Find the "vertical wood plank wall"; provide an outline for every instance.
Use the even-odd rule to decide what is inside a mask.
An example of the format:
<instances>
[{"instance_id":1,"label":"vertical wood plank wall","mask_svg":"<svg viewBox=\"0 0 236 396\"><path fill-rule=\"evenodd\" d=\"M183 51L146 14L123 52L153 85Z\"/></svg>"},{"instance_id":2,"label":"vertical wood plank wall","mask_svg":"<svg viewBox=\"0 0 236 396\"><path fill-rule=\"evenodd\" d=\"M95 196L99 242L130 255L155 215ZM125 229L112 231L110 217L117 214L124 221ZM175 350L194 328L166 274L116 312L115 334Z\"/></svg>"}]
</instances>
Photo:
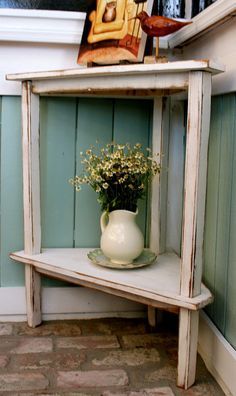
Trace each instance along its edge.
<instances>
[{"instance_id":1,"label":"vertical wood plank wall","mask_svg":"<svg viewBox=\"0 0 236 396\"><path fill-rule=\"evenodd\" d=\"M1 102L1 109L0 114L1 150L0 203L1 228L0 233L0 272L1 286L19 286L24 284L24 273L23 268L16 263L14 264L8 257L9 252L13 249L23 249L23 219L22 174L21 136L21 113L20 98L14 97L2 97Z\"/></svg>"},{"instance_id":2,"label":"vertical wood plank wall","mask_svg":"<svg viewBox=\"0 0 236 396\"><path fill-rule=\"evenodd\" d=\"M100 234L100 210L97 200L97 195L87 186L83 186L81 193L75 193L68 181L73 175L81 173L80 154L92 145L96 145L96 140L100 146L110 141L135 143L140 142L146 148L149 144L151 105L151 101L141 101L97 99L81 99L41 98L41 156L42 178L41 182L42 200L42 246L47 247L82 247L99 246ZM145 202L140 204L139 223L145 233L146 215Z\"/></svg>"},{"instance_id":3,"label":"vertical wood plank wall","mask_svg":"<svg viewBox=\"0 0 236 396\"><path fill-rule=\"evenodd\" d=\"M236 94L230 94L213 98L212 109L209 152L209 157L206 212L204 257L205 265L204 276L205 282L213 292L215 297L214 303L207 308L208 314L228 341L236 348L236 307L235 303L236 297L236 241L235 237L236 233Z\"/></svg>"},{"instance_id":4,"label":"vertical wood plank wall","mask_svg":"<svg viewBox=\"0 0 236 396\"><path fill-rule=\"evenodd\" d=\"M99 206L96 201L96 195L88 188L79 193L75 193L67 181L80 169L79 161L80 157L79 153L97 140L102 144L111 140L135 143L139 141L145 146L149 146L152 105L151 101L114 100L62 98L41 98L41 148L42 188L42 238L44 246L99 246ZM213 98L210 136L204 252L204 280L215 295L215 302L207 308L207 313L229 342L236 348L236 311L235 307L236 291L236 245L235 241L236 229L236 93ZM1 218L0 243L0 286L22 286L24 282L23 267L8 259L8 252L23 248L22 183L21 135L20 126L20 99L16 97L1 97L0 101L1 165L0 214ZM168 186L169 196L178 198L174 206L168 200L167 228L172 229L172 235L167 229L167 245L177 251L180 250L181 201L182 179L174 191L175 177L183 172L183 132L184 128L182 107L176 103L172 109L169 163L169 175ZM145 232L146 216L146 203L141 203L139 223ZM46 284L55 285L51 281L45 280Z\"/></svg>"},{"instance_id":5,"label":"vertical wood plank wall","mask_svg":"<svg viewBox=\"0 0 236 396\"><path fill-rule=\"evenodd\" d=\"M140 142L145 147L149 146L150 129L152 112L152 102L148 100L125 100L58 98L41 98L40 129L40 138L42 217L42 247L80 247L99 246L100 234L100 208L97 202L97 195L87 186L83 186L81 193L75 193L73 188L68 182L69 178L80 172L80 152L88 148L97 141L102 145L113 140L120 143L127 142L133 143ZM12 97L2 97L0 102L1 162L1 180L0 199L1 211L0 258L0 287L24 285L24 274L23 267L8 258L9 252L23 249L22 181L20 98ZM141 202L139 209L139 223L145 235L146 219L146 202ZM61 285L61 282L44 279L43 285Z\"/></svg>"}]
</instances>

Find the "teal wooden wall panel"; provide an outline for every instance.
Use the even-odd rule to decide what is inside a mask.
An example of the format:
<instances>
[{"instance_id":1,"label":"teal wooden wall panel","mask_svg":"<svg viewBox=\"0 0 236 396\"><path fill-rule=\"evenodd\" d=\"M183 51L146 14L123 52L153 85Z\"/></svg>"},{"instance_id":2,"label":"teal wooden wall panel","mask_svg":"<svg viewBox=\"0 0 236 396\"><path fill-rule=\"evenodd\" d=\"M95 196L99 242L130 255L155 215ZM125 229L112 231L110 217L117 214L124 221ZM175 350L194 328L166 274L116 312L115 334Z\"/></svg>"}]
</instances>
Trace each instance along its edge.
<instances>
[{"instance_id":1,"label":"teal wooden wall panel","mask_svg":"<svg viewBox=\"0 0 236 396\"><path fill-rule=\"evenodd\" d=\"M76 130L76 99L72 98L41 98L40 109L40 156L41 178L41 212L42 234L42 247L73 247L74 241L74 192L68 181L75 174L75 152ZM57 286L68 285L65 283L49 279L46 277L43 278L43 286Z\"/></svg>"},{"instance_id":2,"label":"teal wooden wall panel","mask_svg":"<svg viewBox=\"0 0 236 396\"><path fill-rule=\"evenodd\" d=\"M225 336L227 339L234 347L236 349L236 284L236 238L235 240L236 232L236 95L231 96L231 127L234 133L233 151L232 170L232 186L230 206L230 228L229 243L228 264L227 279L226 302L225 325Z\"/></svg>"},{"instance_id":3,"label":"teal wooden wall panel","mask_svg":"<svg viewBox=\"0 0 236 396\"><path fill-rule=\"evenodd\" d=\"M220 167L220 149L221 127L221 120L217 117L213 116L211 122L211 129L209 139L209 152L208 167L207 188L206 211L206 223L204 243L205 262L204 273L204 281L215 295L215 268L216 256L217 224L218 202L219 177ZM212 114L221 114L222 110L222 97L217 97L212 102ZM213 303L207 307L207 311L211 316L213 313Z\"/></svg>"},{"instance_id":4,"label":"teal wooden wall panel","mask_svg":"<svg viewBox=\"0 0 236 396\"><path fill-rule=\"evenodd\" d=\"M0 193L1 213L0 250L1 286L20 286L24 284L24 271L23 266L9 259L9 253L16 250L21 250L23 247L23 220L22 185L22 166L21 143L21 124L20 99L16 97L3 97L1 109L1 186Z\"/></svg>"},{"instance_id":5,"label":"teal wooden wall panel","mask_svg":"<svg viewBox=\"0 0 236 396\"><path fill-rule=\"evenodd\" d=\"M152 107L150 101L131 100L85 99L79 99L78 106L77 139L76 157L77 167L77 174L80 174L81 170L80 157L79 153L84 151L92 145L96 145L97 140L100 147L113 140L118 143L124 143L129 142L133 144L140 142L144 147L148 147L150 136L150 119ZM100 238L100 226L99 222L101 211L97 201L97 195L87 186L82 186L82 191L76 194L75 234L75 246L89 247L90 246L99 246ZM140 202L140 212L138 222L145 233L146 221L146 201Z\"/></svg>"},{"instance_id":6,"label":"teal wooden wall panel","mask_svg":"<svg viewBox=\"0 0 236 396\"><path fill-rule=\"evenodd\" d=\"M232 188L232 172L234 140L234 131L233 124L234 120L233 97L232 95L225 95L222 100L223 100L222 106L223 110L220 114L220 118L222 127L220 143L220 163L219 182L217 231L216 250L215 286L215 293L214 316L221 331L225 332L226 291L227 293L227 277L229 261L229 246L230 230L231 208L230 204Z\"/></svg>"},{"instance_id":7,"label":"teal wooden wall panel","mask_svg":"<svg viewBox=\"0 0 236 396\"><path fill-rule=\"evenodd\" d=\"M236 311L235 307L236 291L235 287L236 273L236 254L234 237L236 224L235 210L236 186L235 162L236 154L235 137L236 131L235 114L236 110L235 99L235 94L231 94L213 98L212 105L211 125L209 147L209 157L205 234L204 255L205 262L204 271L204 279L214 294L214 302L207 310L208 314L228 341L236 348Z\"/></svg>"},{"instance_id":8,"label":"teal wooden wall panel","mask_svg":"<svg viewBox=\"0 0 236 396\"><path fill-rule=\"evenodd\" d=\"M129 142L132 146L133 144L140 143L144 149L144 150L151 145L150 136L150 126L151 118L152 114L153 102L149 100L128 100L116 100L115 104L114 113L114 132L113 137L115 142L120 143L125 143ZM140 200L138 204L139 213L137 219L137 223L141 228L146 240L148 237L146 234L146 222L147 200L144 200Z\"/></svg>"},{"instance_id":9,"label":"teal wooden wall panel","mask_svg":"<svg viewBox=\"0 0 236 396\"><path fill-rule=\"evenodd\" d=\"M41 170L42 228L42 247L73 247L74 233L74 191L68 181L75 174L75 151L76 129L76 99L66 98L41 98L40 125L40 148Z\"/></svg>"},{"instance_id":10,"label":"teal wooden wall panel","mask_svg":"<svg viewBox=\"0 0 236 396\"><path fill-rule=\"evenodd\" d=\"M97 195L86 185L81 193L75 193L73 188L68 182L69 178L80 172L80 157L79 153L98 141L101 146L113 140L135 143L139 141L145 146L149 146L151 103L147 101L113 100L106 99L42 98L40 116L40 149L41 187L42 243L43 247L84 246L98 246L100 238L100 226L99 221L101 212L97 200ZM1 206L1 261L0 266L1 286L19 286L24 284L24 267L8 259L9 252L23 248L22 178L21 130L20 111L20 98L4 97L1 102L1 194L0 198ZM45 279L43 285L58 285L58 282ZM142 224L145 229L145 211L143 211Z\"/></svg>"},{"instance_id":11,"label":"teal wooden wall panel","mask_svg":"<svg viewBox=\"0 0 236 396\"><path fill-rule=\"evenodd\" d=\"M79 99L78 104L77 134L76 153L76 174L79 175L82 169L80 152L83 152L92 145L97 146L96 142L102 146L107 143L111 142L112 138L113 112L113 101L106 99ZM81 191L76 193L75 220L75 247L95 247L99 246L101 233L100 228L100 222L101 210L97 200L97 194L92 190L90 186L83 185Z\"/></svg>"}]
</instances>

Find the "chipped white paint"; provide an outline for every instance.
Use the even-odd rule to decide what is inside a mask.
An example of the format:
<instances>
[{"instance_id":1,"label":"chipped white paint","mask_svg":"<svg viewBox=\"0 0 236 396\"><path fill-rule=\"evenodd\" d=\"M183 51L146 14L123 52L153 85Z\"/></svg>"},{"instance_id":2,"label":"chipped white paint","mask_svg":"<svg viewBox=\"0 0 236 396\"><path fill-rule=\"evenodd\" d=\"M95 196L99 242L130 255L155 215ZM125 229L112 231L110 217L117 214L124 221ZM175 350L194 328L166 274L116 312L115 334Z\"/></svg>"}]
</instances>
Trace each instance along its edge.
<instances>
[{"instance_id":1,"label":"chipped white paint","mask_svg":"<svg viewBox=\"0 0 236 396\"><path fill-rule=\"evenodd\" d=\"M25 265L25 282L26 300L27 318L29 327L35 327L40 324L42 320L41 317L41 276L37 273L32 265Z\"/></svg>"},{"instance_id":2,"label":"chipped white paint","mask_svg":"<svg viewBox=\"0 0 236 396\"><path fill-rule=\"evenodd\" d=\"M76 69L52 71L47 71L24 73L8 74L6 78L9 80L35 80L39 81L44 80L51 79L55 80L60 79L80 78L91 77L97 77L101 76L105 77L109 75L113 77L119 77L127 75L131 76L150 75L154 76L154 72L160 74L165 72L169 74L170 78L173 73L187 72L196 70L207 71L215 75L224 71L224 66L210 60L198 60L194 61L190 60L188 61L181 61L153 64L143 64L127 65L109 66L89 68L84 67ZM105 89L106 85L105 78L103 82Z\"/></svg>"},{"instance_id":3,"label":"chipped white paint","mask_svg":"<svg viewBox=\"0 0 236 396\"><path fill-rule=\"evenodd\" d=\"M24 245L25 251L29 254L39 253L41 249L41 234L40 211L40 190L39 167L39 97L31 93L31 82L24 82L22 85L22 136L23 158L23 193L24 215ZM28 322L29 326L34 327L41 323L41 305L40 300L41 296L40 283L40 277L31 265L25 265L25 272L26 296L26 301L28 316Z\"/></svg>"},{"instance_id":4,"label":"chipped white paint","mask_svg":"<svg viewBox=\"0 0 236 396\"><path fill-rule=\"evenodd\" d=\"M185 172L184 195L183 221L182 244L182 253L181 290L181 294L190 297L198 295L200 291L201 278L202 274L202 258L205 204L206 183L207 161L208 142L210 118L211 88L211 77L209 73L204 74L201 72L191 72L190 77L188 104L187 133Z\"/></svg>"},{"instance_id":5,"label":"chipped white paint","mask_svg":"<svg viewBox=\"0 0 236 396\"><path fill-rule=\"evenodd\" d=\"M148 306L148 322L150 326L155 327L156 325L156 309L154 307L150 306Z\"/></svg>"},{"instance_id":6,"label":"chipped white paint","mask_svg":"<svg viewBox=\"0 0 236 396\"><path fill-rule=\"evenodd\" d=\"M187 131L185 174L182 245L181 281L180 288L181 295L192 297L198 295L201 291L203 241L206 185L207 159L210 116L211 88L211 77L209 73L193 72L190 75L189 85L188 108ZM186 389L194 383L195 379L198 332L198 319L199 313L192 313L184 309L180 309L179 334L179 348L178 385Z\"/></svg>"},{"instance_id":7,"label":"chipped white paint","mask_svg":"<svg viewBox=\"0 0 236 396\"><path fill-rule=\"evenodd\" d=\"M24 213L24 232L25 252L30 254L35 253L39 253L41 248L41 234L40 211L40 188L39 165L39 97L31 93L31 82L24 82L22 86L22 135L23 157L23 191Z\"/></svg>"},{"instance_id":8,"label":"chipped white paint","mask_svg":"<svg viewBox=\"0 0 236 396\"><path fill-rule=\"evenodd\" d=\"M49 275L63 280L102 291L148 305L149 321L154 322L155 307L180 308L178 384L186 389L192 385L195 379L198 325L198 310L210 302L212 298L210 293L201 282L201 263L203 228L208 131L209 127L211 73L219 73L222 69L208 61L187 61L153 65L135 65L110 67L21 74L8 76L9 80L23 80L23 137L24 183L25 239L25 251L10 254L13 259L26 264L28 317L28 321L31 326L39 324L41 319L40 306L40 289L39 274ZM138 271L115 271L95 266L89 262L86 249L47 249L40 253L40 214L39 139L39 101L34 93L63 95L71 92L94 94L101 92L109 93L112 88L113 94L123 90L132 92L142 88L150 96L154 95L149 89L159 90L159 95L166 95L177 88L189 89L188 124L188 133L186 153L182 264L177 255L168 253L159 254L155 263ZM158 254L165 250L166 198L167 176L165 172L160 184L152 186L158 189L152 196L152 212L158 224L151 224L151 245ZM152 132L158 135L153 137L154 148L167 152L169 128L162 99L155 99L154 123L160 117ZM153 200L159 196L157 203ZM160 216L160 209L164 213ZM165 196L163 201L163 191Z\"/></svg>"},{"instance_id":9,"label":"chipped white paint","mask_svg":"<svg viewBox=\"0 0 236 396\"><path fill-rule=\"evenodd\" d=\"M125 297L135 301L140 302L159 307L158 302L186 308L193 310L197 310L209 303L212 299L211 293L202 283L201 294L192 299L179 294L180 264L180 260L178 256L172 253L168 253L158 256L156 262L149 266L141 268L137 271L130 270L122 271L115 271L111 269L96 266L87 258L87 254L92 249L78 248L59 248L57 249L43 249L41 254L27 254L23 251L12 253L10 257L17 261L34 266L36 271L78 284L105 291L111 294Z\"/></svg>"},{"instance_id":10,"label":"chipped white paint","mask_svg":"<svg viewBox=\"0 0 236 396\"><path fill-rule=\"evenodd\" d=\"M166 216L167 204L166 199L167 195L168 165L168 154L169 132L169 100L166 98L159 97L154 99L153 114L152 141L152 147L154 158L156 153L160 153L161 174L161 178L158 176L154 177L152 183L150 217L150 248L158 254L165 252L166 246Z\"/></svg>"},{"instance_id":11,"label":"chipped white paint","mask_svg":"<svg viewBox=\"0 0 236 396\"><path fill-rule=\"evenodd\" d=\"M149 245L152 251L159 255L160 249L160 224L161 220L160 215L160 182L159 177L157 174L152 181L151 197L150 218L150 240ZM153 109L153 114L152 137L152 148L153 154L161 152L162 140L162 127L163 105L163 98L154 98Z\"/></svg>"},{"instance_id":12,"label":"chipped white paint","mask_svg":"<svg viewBox=\"0 0 236 396\"><path fill-rule=\"evenodd\" d=\"M212 20L217 16L219 23L225 22L225 11L229 14L231 5L235 6L235 0L219 0L196 17L193 24L186 27L175 34L161 39L161 47L168 48L168 40L173 45L186 44L185 33L187 36L191 30L192 39L199 38L183 48L183 55L185 59L204 59L208 57L216 59L225 64L227 72L214 78L214 93L222 93L234 91L236 86L235 79L235 53L234 49L235 29L234 19L230 20L221 26L217 27L218 22L212 24ZM14 44L14 35L17 41L26 25L26 23L14 34L14 22L12 31L5 30L7 41L1 41L0 89L2 94L20 95L20 83L4 81L6 72L26 71L25 64L29 70L46 70L76 67L76 61L79 42L73 45L68 39L68 45L43 45L39 43L50 42L51 38L48 34L44 34L45 30L40 32L32 17L32 29L31 34L27 34L28 43L19 41ZM44 308L44 319L61 318L72 313L70 309L73 300L74 305L72 317L76 317L76 306L74 293L76 288L50 288L46 288L43 295L45 303ZM1 312L11 313L11 319L7 316L7 320L18 320L19 315L25 315L25 308L22 295L23 287L18 299L17 288L2 288L0 291L3 296L0 300ZM229 368L233 370L231 363L227 362L228 358L222 360L221 348L225 340L218 339L217 358L213 362L211 350L208 357L214 377L219 370L219 366L223 366L223 370L216 375L217 380L222 375L220 382L230 383L231 394L235 388L233 374L229 379L230 373ZM82 315L82 312L91 312L90 315L99 315L100 311L93 314L99 305L96 293L87 306L82 305L94 292L90 289L79 288L78 295L80 302L77 309L82 311L77 315ZM210 342L206 341L205 332L200 328L200 344L203 358L207 357L204 353L209 345L216 345L211 336L209 338ZM55 30L50 33L53 37L63 40L65 36L62 28L62 34L58 35L60 20L54 26ZM113 305L105 304L106 295L104 295L101 311L103 316L107 315ZM67 296L72 296L68 301L68 306L63 306ZM209 34L205 34L210 25L213 29ZM51 311L52 300L57 310ZM208 321L205 327L209 329L212 325ZM0 11L1 21L6 17ZM179 43L173 43L172 39L178 39ZM13 303L11 297L13 292L15 297ZM30 40L34 42L34 46L30 46ZM85 298L83 291L89 292ZM36 36L39 42L38 46L35 40ZM77 27L73 33L78 34ZM204 31L204 36L198 38ZM192 1L186 0L187 5ZM61 302L58 308L57 301ZM13 40L10 46L9 40ZM128 311L125 307L122 311ZM13 9L8 12L13 13ZM27 11L28 15L32 11ZM115 297L110 295L110 299ZM93 311L89 310L93 306ZM236 360L234 356L234 366Z\"/></svg>"},{"instance_id":13,"label":"chipped white paint","mask_svg":"<svg viewBox=\"0 0 236 396\"><path fill-rule=\"evenodd\" d=\"M192 312L188 310L181 308L180 311L179 323L178 358L178 374L177 385L182 388L187 389L194 384L195 380L196 366L197 344L198 336L198 330L199 312Z\"/></svg>"}]
</instances>

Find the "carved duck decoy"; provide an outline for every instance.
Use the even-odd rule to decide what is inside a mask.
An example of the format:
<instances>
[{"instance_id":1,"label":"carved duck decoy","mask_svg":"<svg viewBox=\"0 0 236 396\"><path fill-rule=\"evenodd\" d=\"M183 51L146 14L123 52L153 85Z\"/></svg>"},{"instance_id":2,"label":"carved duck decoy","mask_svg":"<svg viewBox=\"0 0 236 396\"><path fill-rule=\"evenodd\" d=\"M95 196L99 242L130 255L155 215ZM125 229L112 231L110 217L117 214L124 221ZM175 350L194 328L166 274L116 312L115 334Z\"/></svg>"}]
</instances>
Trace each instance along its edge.
<instances>
[{"instance_id":1,"label":"carved duck decoy","mask_svg":"<svg viewBox=\"0 0 236 396\"><path fill-rule=\"evenodd\" d=\"M193 22L183 22L169 18L161 16L149 16L145 11L141 11L136 17L140 20L141 26L144 32L148 35L152 37L161 37L172 33Z\"/></svg>"},{"instance_id":2,"label":"carved duck decoy","mask_svg":"<svg viewBox=\"0 0 236 396\"><path fill-rule=\"evenodd\" d=\"M175 32L187 25L193 23L191 22L183 22L173 19L162 16L149 16L146 11L142 11L135 17L140 20L142 30L149 36L158 38ZM159 41L157 38L157 47L156 57L158 53L158 49Z\"/></svg>"}]
</instances>

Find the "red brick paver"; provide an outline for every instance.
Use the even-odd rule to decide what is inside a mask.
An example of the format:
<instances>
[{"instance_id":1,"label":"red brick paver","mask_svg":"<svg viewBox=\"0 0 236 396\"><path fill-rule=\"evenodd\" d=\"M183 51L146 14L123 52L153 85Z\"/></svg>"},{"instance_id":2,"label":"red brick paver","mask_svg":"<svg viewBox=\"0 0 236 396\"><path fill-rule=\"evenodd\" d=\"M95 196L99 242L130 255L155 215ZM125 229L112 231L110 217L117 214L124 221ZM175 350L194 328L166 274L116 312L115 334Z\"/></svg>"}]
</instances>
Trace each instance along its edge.
<instances>
[{"instance_id":1,"label":"red brick paver","mask_svg":"<svg viewBox=\"0 0 236 396\"><path fill-rule=\"evenodd\" d=\"M147 363L160 363L160 358L159 353L156 349L152 348L147 349L146 347L141 349L137 349L121 351L112 351L107 354L104 358L97 358L92 360L92 363L96 366L141 366Z\"/></svg>"},{"instance_id":2,"label":"red brick paver","mask_svg":"<svg viewBox=\"0 0 236 396\"><path fill-rule=\"evenodd\" d=\"M5 323L1 324L0 322L0 336L5 335L11 335L13 331L13 327L12 324L3 324Z\"/></svg>"},{"instance_id":3,"label":"red brick paver","mask_svg":"<svg viewBox=\"0 0 236 396\"><path fill-rule=\"evenodd\" d=\"M130 391L123 393L114 393L109 391L105 392L104 392L103 396L174 396L174 394L170 388L168 387L161 387L157 388L145 389L138 391Z\"/></svg>"},{"instance_id":4,"label":"red brick paver","mask_svg":"<svg viewBox=\"0 0 236 396\"><path fill-rule=\"evenodd\" d=\"M48 380L43 374L39 373L27 373L21 374L17 373L14 373L10 374L1 374L0 377L0 387L1 391L16 391L23 390L21 391L30 390L39 390L46 389L48 385Z\"/></svg>"},{"instance_id":5,"label":"red brick paver","mask_svg":"<svg viewBox=\"0 0 236 396\"><path fill-rule=\"evenodd\" d=\"M57 349L63 348L76 349L104 349L119 348L120 346L116 336L82 336L80 337L68 337L58 338L56 344Z\"/></svg>"},{"instance_id":6,"label":"red brick paver","mask_svg":"<svg viewBox=\"0 0 236 396\"><path fill-rule=\"evenodd\" d=\"M15 354L39 353L52 352L52 340L49 338L44 337L44 338L40 337L40 338L33 337L29 337L27 338L23 338L19 339L19 345L14 348L11 349L10 353Z\"/></svg>"},{"instance_id":7,"label":"red brick paver","mask_svg":"<svg viewBox=\"0 0 236 396\"><path fill-rule=\"evenodd\" d=\"M97 320L63 321L46 322L35 329L30 329L26 323L0 323L0 396L118 396L224 396L223 392L206 369L204 364L199 356L198 360L196 384L189 391L184 391L176 387L177 348L177 332L172 322L165 322L154 331L147 324L146 319L101 319Z\"/></svg>"},{"instance_id":8,"label":"red brick paver","mask_svg":"<svg viewBox=\"0 0 236 396\"><path fill-rule=\"evenodd\" d=\"M9 361L9 360L8 356L0 355L0 369L3 368L5 368L7 365Z\"/></svg>"},{"instance_id":9,"label":"red brick paver","mask_svg":"<svg viewBox=\"0 0 236 396\"><path fill-rule=\"evenodd\" d=\"M73 388L92 387L97 388L111 386L121 386L128 385L129 380L127 375L124 370L117 369L115 370L110 370L100 371L96 370L86 371L72 371L74 372L69 371L59 372L57 378L57 386L60 388Z\"/></svg>"}]
</instances>

